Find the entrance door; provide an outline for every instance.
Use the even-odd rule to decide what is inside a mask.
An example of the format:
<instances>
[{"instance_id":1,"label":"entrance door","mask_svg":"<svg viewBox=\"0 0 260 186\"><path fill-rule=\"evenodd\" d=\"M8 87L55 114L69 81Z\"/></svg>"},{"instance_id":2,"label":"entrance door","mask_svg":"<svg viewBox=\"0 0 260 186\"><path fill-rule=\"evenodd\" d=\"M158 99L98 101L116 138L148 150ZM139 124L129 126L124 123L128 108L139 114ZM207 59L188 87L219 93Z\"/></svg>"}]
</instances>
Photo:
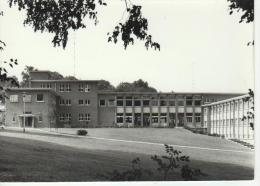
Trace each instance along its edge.
<instances>
[{"instance_id":1,"label":"entrance door","mask_svg":"<svg viewBox=\"0 0 260 186\"><path fill-rule=\"evenodd\" d=\"M137 127L141 127L141 113L135 113L134 116L134 126Z\"/></svg>"},{"instance_id":2,"label":"entrance door","mask_svg":"<svg viewBox=\"0 0 260 186\"><path fill-rule=\"evenodd\" d=\"M150 114L146 113L144 113L143 116L143 126L145 127L149 127L150 125Z\"/></svg>"},{"instance_id":3,"label":"entrance door","mask_svg":"<svg viewBox=\"0 0 260 186\"><path fill-rule=\"evenodd\" d=\"M178 113L178 125L176 126L180 127L183 127L184 125L184 113Z\"/></svg>"},{"instance_id":4,"label":"entrance door","mask_svg":"<svg viewBox=\"0 0 260 186\"><path fill-rule=\"evenodd\" d=\"M32 127L33 122L33 118L31 117L24 117L26 118L21 117L22 122L21 120L22 126L23 128L23 126L28 127ZM24 124L25 121L25 126Z\"/></svg>"}]
</instances>

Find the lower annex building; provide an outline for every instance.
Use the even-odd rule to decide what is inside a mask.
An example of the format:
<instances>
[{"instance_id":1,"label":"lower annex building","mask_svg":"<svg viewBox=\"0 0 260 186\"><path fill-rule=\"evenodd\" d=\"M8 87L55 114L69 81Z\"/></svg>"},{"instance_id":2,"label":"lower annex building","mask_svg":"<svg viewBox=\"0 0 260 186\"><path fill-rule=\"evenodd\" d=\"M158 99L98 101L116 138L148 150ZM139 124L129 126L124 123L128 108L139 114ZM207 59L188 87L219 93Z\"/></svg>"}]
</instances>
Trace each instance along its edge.
<instances>
[{"instance_id":1,"label":"lower annex building","mask_svg":"<svg viewBox=\"0 0 260 186\"><path fill-rule=\"evenodd\" d=\"M9 98L6 103L5 125L20 127L24 126L29 127L127 127L180 127L185 126L203 128L209 127L209 124L202 105L210 104L243 95L244 94L226 93L206 93L178 92L161 93L147 92L113 92L99 91L98 86L99 80L51 80L50 75L48 71L32 71L30 74L30 84L29 88L9 88L6 92Z\"/></svg>"}]
</instances>

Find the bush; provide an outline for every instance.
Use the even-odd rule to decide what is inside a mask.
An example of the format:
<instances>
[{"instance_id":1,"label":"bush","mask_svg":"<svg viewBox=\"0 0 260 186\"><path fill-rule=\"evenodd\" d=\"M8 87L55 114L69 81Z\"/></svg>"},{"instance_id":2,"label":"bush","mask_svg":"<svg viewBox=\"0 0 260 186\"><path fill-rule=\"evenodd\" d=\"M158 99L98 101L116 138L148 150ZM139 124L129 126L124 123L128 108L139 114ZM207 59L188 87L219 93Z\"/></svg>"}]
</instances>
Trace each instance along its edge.
<instances>
[{"instance_id":1,"label":"bush","mask_svg":"<svg viewBox=\"0 0 260 186\"><path fill-rule=\"evenodd\" d=\"M86 136L88 134L87 130L84 130L80 129L82 130L77 130L77 135Z\"/></svg>"}]
</instances>

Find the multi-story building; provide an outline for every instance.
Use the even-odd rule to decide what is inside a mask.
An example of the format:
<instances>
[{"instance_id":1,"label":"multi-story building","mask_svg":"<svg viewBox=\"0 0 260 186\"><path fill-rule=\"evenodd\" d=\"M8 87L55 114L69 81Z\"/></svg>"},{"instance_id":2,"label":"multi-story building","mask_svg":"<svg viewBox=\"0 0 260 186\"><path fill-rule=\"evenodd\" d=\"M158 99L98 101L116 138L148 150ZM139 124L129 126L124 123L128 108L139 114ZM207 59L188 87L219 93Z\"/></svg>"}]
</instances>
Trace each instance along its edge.
<instances>
[{"instance_id":1,"label":"multi-story building","mask_svg":"<svg viewBox=\"0 0 260 186\"><path fill-rule=\"evenodd\" d=\"M250 124L253 119L247 117L249 112L253 112L253 100L247 95L242 96L236 97L216 102L208 104L203 105L204 119L203 117L204 126L208 129L208 133L213 134L217 134L222 135L226 138L247 139L254 139L254 132ZM251 99L244 99L248 97Z\"/></svg>"},{"instance_id":2,"label":"multi-story building","mask_svg":"<svg viewBox=\"0 0 260 186\"><path fill-rule=\"evenodd\" d=\"M172 127L176 126L180 127L186 125L192 127L204 127L202 105L231 98L243 94L227 93L203 93L171 92L167 93L145 92L122 92L100 91L98 87L100 80L51 80L48 71L34 71L30 73L30 87L21 89L17 88L10 88L7 92L10 99L6 101L6 125L17 126L22 126L25 121L26 126L43 127L113 127L117 126L132 127ZM21 97L31 97L25 100Z\"/></svg>"}]
</instances>

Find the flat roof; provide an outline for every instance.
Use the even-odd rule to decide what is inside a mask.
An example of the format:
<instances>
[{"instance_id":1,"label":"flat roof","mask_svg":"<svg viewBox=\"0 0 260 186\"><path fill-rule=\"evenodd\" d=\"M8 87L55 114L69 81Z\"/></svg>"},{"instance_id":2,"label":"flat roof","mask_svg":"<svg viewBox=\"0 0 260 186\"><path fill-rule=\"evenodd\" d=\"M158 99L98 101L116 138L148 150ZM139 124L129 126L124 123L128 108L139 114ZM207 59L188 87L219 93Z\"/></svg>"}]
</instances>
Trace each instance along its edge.
<instances>
[{"instance_id":1,"label":"flat roof","mask_svg":"<svg viewBox=\"0 0 260 186\"><path fill-rule=\"evenodd\" d=\"M221 95L242 95L247 93L224 93L208 92L123 92L107 91L99 91L98 94L114 94L118 95L123 94L131 94L136 95L140 94L157 95L165 95L182 94L190 94L207 95L216 95L214 94Z\"/></svg>"},{"instance_id":2,"label":"flat roof","mask_svg":"<svg viewBox=\"0 0 260 186\"><path fill-rule=\"evenodd\" d=\"M202 107L211 106L219 104L224 103L231 101L242 99L250 96L247 94L244 95L235 97L223 100L211 103L202 105Z\"/></svg>"},{"instance_id":3,"label":"flat roof","mask_svg":"<svg viewBox=\"0 0 260 186\"><path fill-rule=\"evenodd\" d=\"M102 80L73 80L61 79L59 80L31 80L31 82L98 82Z\"/></svg>"},{"instance_id":4,"label":"flat roof","mask_svg":"<svg viewBox=\"0 0 260 186\"><path fill-rule=\"evenodd\" d=\"M58 95L53 89L49 88L7 88L6 91L15 91L19 92L34 91L47 91L56 95L57 97Z\"/></svg>"}]
</instances>

